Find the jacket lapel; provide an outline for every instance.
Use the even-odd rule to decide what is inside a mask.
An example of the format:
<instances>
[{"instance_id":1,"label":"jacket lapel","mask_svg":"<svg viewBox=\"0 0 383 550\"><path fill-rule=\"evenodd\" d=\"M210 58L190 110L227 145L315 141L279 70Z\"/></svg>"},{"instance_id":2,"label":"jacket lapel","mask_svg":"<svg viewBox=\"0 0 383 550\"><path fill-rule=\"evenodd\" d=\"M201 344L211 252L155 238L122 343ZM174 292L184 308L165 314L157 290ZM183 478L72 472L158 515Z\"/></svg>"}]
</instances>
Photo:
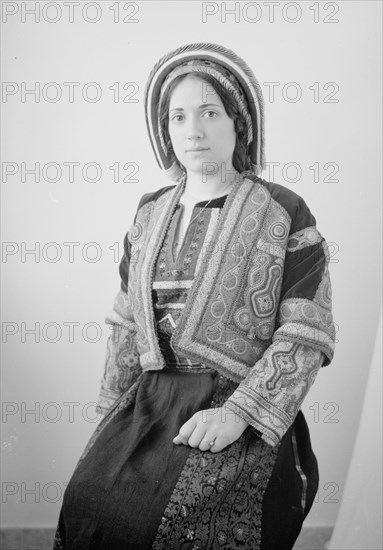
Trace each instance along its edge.
<instances>
[{"instance_id":1,"label":"jacket lapel","mask_svg":"<svg viewBox=\"0 0 383 550\"><path fill-rule=\"evenodd\" d=\"M248 288L249 252L258 241L259 234L270 200L269 194L261 184L246 179L241 182L237 182L229 195L221 212L215 232L212 238L213 245L205 256L191 288L182 314L172 336L172 344L175 350L193 360L214 368L235 381L240 381L247 375L249 366L259 355L259 350L254 349L249 343L248 335L243 335L234 321L236 314L241 314L240 309L247 315L246 297L243 290Z\"/></svg>"},{"instance_id":2,"label":"jacket lapel","mask_svg":"<svg viewBox=\"0 0 383 550\"><path fill-rule=\"evenodd\" d=\"M210 344L205 345L200 341L192 340L204 321L204 311L211 308L214 290L223 277L222 269L226 252L238 236L238 228L249 213L249 209L254 212L257 201L260 211L267 201L267 194L259 184L247 179L236 181L223 207L212 240L213 246L207 249L188 294L184 309L172 337L172 344L182 353L186 353L195 360L216 365L218 359ZM153 277L157 258L174 212L184 189L185 182L180 182L177 186L160 197L153 207L144 256L142 263L140 285L144 324L147 340L144 353L140 356L141 363L145 370L162 370L166 365L159 346L155 323L152 289ZM248 365L242 364L237 381L247 374ZM249 238L254 239L254 234L250 231Z\"/></svg>"},{"instance_id":3,"label":"jacket lapel","mask_svg":"<svg viewBox=\"0 0 383 550\"><path fill-rule=\"evenodd\" d=\"M146 347L147 351L140 354L140 360L143 367L149 370L162 370L166 365L163 356L160 350L155 322L152 288L154 271L157 258L171 220L172 215L178 203L184 189L185 183L182 181L174 188L163 194L154 204L151 214L151 223L149 223L147 241L141 268L140 278L141 301L143 312L143 326L145 327Z\"/></svg>"}]
</instances>

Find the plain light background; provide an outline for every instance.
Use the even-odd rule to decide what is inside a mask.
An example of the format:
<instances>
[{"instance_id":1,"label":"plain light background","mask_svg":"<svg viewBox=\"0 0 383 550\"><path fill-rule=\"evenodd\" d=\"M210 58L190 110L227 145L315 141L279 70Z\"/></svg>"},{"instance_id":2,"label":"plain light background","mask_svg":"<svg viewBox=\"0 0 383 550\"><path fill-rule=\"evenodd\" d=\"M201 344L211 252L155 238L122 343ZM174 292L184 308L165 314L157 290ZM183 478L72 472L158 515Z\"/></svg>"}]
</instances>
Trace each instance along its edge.
<instances>
[{"instance_id":1,"label":"plain light background","mask_svg":"<svg viewBox=\"0 0 383 550\"><path fill-rule=\"evenodd\" d=\"M382 529L382 446L380 437L371 437L371 425L381 435L383 422L381 393L382 389L382 311L378 327L378 337L375 346L365 394L365 398L355 444L339 511L331 540L326 548L330 550L351 549L381 550L383 546Z\"/></svg>"},{"instance_id":2,"label":"plain light background","mask_svg":"<svg viewBox=\"0 0 383 550\"><path fill-rule=\"evenodd\" d=\"M113 23L112 1L96 3L101 11L99 22L89 23L81 15L82 2L70 24L68 8L62 4L62 17L53 24L54 10L43 13L44 3L26 2L29 8L38 5L41 22L27 15L24 23L20 11L2 23L2 80L16 93L2 96L3 141L2 152L2 237L3 245L2 272L2 401L2 487L3 527L55 527L63 491L96 424L94 408L104 367L108 330L104 322L120 284L118 269L124 235L130 227L141 195L173 183L162 174L154 159L145 125L143 94L149 72L162 55L188 42L214 42L236 51L253 70L262 87L265 99L266 161L279 163L273 175L265 170L263 177L289 187L303 197L317 219L317 227L331 245L330 273L333 286L334 319L338 326L336 355L331 365L322 369L303 406L320 468L320 492L305 525L334 525L343 491L358 426L374 345L380 307L381 207L381 2L346 1L325 3L298 2L283 13L281 4L276 5L273 23L265 2L247 3L250 7L224 19L224 8L235 8L235 2L209 4L218 12L202 22L202 2L141 2L124 10L120 1L119 21ZM103 176L96 182L85 181L80 170L90 162L98 163ZM81 93L88 82L97 82L103 94L95 103L84 100ZM29 169L40 162L40 183L31 174L21 178L22 162ZM21 94L22 82L28 90L41 83L40 101ZM125 163L136 163L138 182L122 181L130 172ZM54 169L42 170L47 163L56 163L62 168L62 177L53 183ZM72 183L64 163L79 162ZM78 82L72 103L65 82ZM295 173L288 163L296 163L301 169L300 180L292 182ZM119 164L120 180L115 182L110 166ZM55 91L50 82L63 94L57 102L49 102ZM11 165L17 172L5 180L4 171ZM259 21L253 22L256 12L250 5L258 4ZM274 102L269 95L271 83L275 83ZM314 179L314 167L319 165L319 182ZM71 342L68 323L73 323L74 336ZM380 437L371 424L370 438ZM295 90L301 91L301 99L293 102ZM331 179L332 165L338 165L338 172ZM117 102L111 86L121 92ZM122 100L128 97L139 100L133 104ZM37 254L25 254L25 250L36 248ZM299 7L301 18L292 23ZM89 7L88 19L97 14ZM124 23L123 17L139 20ZM37 328L36 335L24 331Z\"/></svg>"}]
</instances>

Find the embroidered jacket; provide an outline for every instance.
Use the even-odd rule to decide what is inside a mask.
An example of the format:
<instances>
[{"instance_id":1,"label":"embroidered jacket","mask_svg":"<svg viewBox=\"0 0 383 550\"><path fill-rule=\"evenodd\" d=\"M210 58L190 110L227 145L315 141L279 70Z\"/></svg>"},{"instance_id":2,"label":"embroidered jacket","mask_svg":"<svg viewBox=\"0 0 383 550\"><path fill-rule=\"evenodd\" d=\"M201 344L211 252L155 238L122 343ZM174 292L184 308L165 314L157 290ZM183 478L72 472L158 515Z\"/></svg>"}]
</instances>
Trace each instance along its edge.
<instances>
[{"instance_id":1,"label":"embroidered jacket","mask_svg":"<svg viewBox=\"0 0 383 550\"><path fill-rule=\"evenodd\" d=\"M317 229L315 219L301 196L284 187L251 175L235 183L223 207L214 233L199 257L194 282L189 291L185 307L170 341L175 351L216 370L239 384L224 406L243 417L271 445L275 446L293 422L308 391L321 367L330 363L334 353L335 331L331 309L331 287L328 269L329 257L325 241ZM120 264L121 288L117 295L113 309L105 321L112 326L98 404L101 411L108 412L117 398L130 389L144 371L164 369L165 362L160 350L155 324L152 284L155 262L173 213L183 192L183 182L145 195L141 198L133 223L124 239L124 255Z\"/></svg>"}]
</instances>

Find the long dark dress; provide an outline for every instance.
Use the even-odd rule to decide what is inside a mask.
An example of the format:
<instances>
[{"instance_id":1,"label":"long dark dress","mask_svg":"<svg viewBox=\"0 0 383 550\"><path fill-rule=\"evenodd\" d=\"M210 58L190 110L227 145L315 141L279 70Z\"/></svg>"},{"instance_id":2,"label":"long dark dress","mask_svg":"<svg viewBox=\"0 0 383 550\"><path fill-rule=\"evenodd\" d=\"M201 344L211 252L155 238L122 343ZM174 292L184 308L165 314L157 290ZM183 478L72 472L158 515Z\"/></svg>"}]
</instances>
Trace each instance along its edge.
<instances>
[{"instance_id":1,"label":"long dark dress","mask_svg":"<svg viewBox=\"0 0 383 550\"><path fill-rule=\"evenodd\" d=\"M196 206L181 248L177 256L172 245L181 207L178 205L157 259L153 287L156 323L161 350L166 360L166 369L143 373L127 404L101 432L85 457L78 465L65 492L53 550L161 550L213 550L217 549L270 550L288 550L292 548L314 499L318 484L317 462L312 450L307 426L301 411L278 446L272 447L263 441L255 429L248 427L239 439L218 453L173 444L172 440L182 425L197 411L221 406L238 385L200 363L192 363L188 358L177 355L171 345L171 336L180 316L196 270L211 236L227 195L210 201L201 201Z\"/></svg>"}]
</instances>

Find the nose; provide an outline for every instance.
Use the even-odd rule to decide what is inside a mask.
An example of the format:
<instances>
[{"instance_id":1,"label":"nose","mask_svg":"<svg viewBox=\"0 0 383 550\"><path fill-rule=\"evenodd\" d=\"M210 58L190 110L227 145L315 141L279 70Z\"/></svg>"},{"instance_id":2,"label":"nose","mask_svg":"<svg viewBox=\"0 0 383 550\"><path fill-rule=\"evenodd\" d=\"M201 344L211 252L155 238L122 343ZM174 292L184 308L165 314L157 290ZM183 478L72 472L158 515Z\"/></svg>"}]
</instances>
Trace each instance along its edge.
<instances>
[{"instance_id":1,"label":"nose","mask_svg":"<svg viewBox=\"0 0 383 550\"><path fill-rule=\"evenodd\" d=\"M187 130L187 137L189 140L193 140L200 139L203 135L203 127L200 120L199 116L195 116L191 116L188 123Z\"/></svg>"}]
</instances>

